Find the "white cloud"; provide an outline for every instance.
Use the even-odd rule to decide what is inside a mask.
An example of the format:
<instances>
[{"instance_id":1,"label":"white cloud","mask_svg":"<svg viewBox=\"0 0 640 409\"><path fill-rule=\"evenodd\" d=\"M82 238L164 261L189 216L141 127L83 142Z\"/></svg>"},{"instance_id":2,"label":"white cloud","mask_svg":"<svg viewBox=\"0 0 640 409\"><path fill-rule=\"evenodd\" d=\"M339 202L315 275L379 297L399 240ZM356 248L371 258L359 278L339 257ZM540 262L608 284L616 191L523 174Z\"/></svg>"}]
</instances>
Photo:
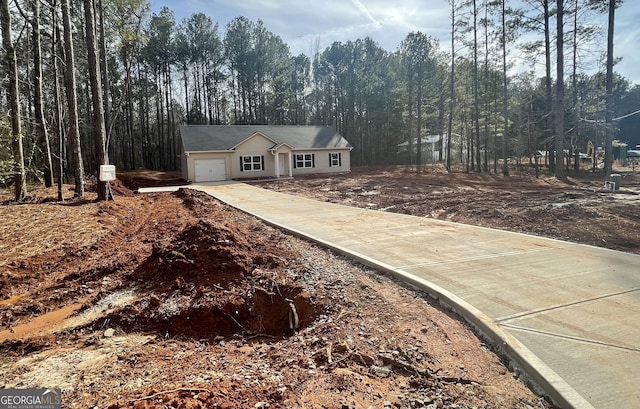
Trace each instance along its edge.
<instances>
[{"instance_id":1,"label":"white cloud","mask_svg":"<svg viewBox=\"0 0 640 409\"><path fill-rule=\"evenodd\" d=\"M382 25L371 15L369 11L360 0L352 0L352 3L373 23L375 27L379 29Z\"/></svg>"},{"instance_id":2,"label":"white cloud","mask_svg":"<svg viewBox=\"0 0 640 409\"><path fill-rule=\"evenodd\" d=\"M375 40L384 48L388 50L395 50L410 31L420 31L440 39L446 39L449 34L449 13L447 3L442 2L427 8L414 1L406 1L401 3L377 0L366 1L366 4L353 0L354 9L359 11L360 16L353 15L353 10L348 10L349 3L333 0L327 0L324 7L332 10L331 16L340 14L347 19L337 24L329 22L325 26L319 25L315 27L324 29L296 36L289 44L294 52L307 52L316 39L320 39L321 47L325 47L336 41L354 40L368 36ZM334 12L333 4L342 4L344 8L339 12ZM366 21L362 21L362 16L366 17Z\"/></svg>"}]
</instances>

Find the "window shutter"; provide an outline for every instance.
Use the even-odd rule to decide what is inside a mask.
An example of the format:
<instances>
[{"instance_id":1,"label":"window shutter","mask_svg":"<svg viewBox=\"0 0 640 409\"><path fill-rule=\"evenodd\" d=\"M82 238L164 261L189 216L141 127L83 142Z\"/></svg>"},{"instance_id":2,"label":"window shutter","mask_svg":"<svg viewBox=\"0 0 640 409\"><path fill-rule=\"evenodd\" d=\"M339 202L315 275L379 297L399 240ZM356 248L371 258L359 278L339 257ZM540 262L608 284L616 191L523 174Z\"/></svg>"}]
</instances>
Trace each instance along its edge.
<instances>
[{"instance_id":1,"label":"window shutter","mask_svg":"<svg viewBox=\"0 0 640 409\"><path fill-rule=\"evenodd\" d=\"M261 170L265 170L264 157L265 156L261 156Z\"/></svg>"},{"instance_id":2,"label":"window shutter","mask_svg":"<svg viewBox=\"0 0 640 409\"><path fill-rule=\"evenodd\" d=\"M341 153L338 153L338 158L340 168L342 166L341 157Z\"/></svg>"},{"instance_id":3,"label":"window shutter","mask_svg":"<svg viewBox=\"0 0 640 409\"><path fill-rule=\"evenodd\" d=\"M329 167L332 167L332 153L330 153L328 154L329 158Z\"/></svg>"},{"instance_id":4,"label":"window shutter","mask_svg":"<svg viewBox=\"0 0 640 409\"><path fill-rule=\"evenodd\" d=\"M296 169L297 167L297 155L294 154L293 157L293 168Z\"/></svg>"},{"instance_id":5,"label":"window shutter","mask_svg":"<svg viewBox=\"0 0 640 409\"><path fill-rule=\"evenodd\" d=\"M244 157L240 156L240 171L242 172L244 171L243 158Z\"/></svg>"},{"instance_id":6,"label":"window shutter","mask_svg":"<svg viewBox=\"0 0 640 409\"><path fill-rule=\"evenodd\" d=\"M315 154L313 154L311 155L312 163L312 168L315 168Z\"/></svg>"}]
</instances>

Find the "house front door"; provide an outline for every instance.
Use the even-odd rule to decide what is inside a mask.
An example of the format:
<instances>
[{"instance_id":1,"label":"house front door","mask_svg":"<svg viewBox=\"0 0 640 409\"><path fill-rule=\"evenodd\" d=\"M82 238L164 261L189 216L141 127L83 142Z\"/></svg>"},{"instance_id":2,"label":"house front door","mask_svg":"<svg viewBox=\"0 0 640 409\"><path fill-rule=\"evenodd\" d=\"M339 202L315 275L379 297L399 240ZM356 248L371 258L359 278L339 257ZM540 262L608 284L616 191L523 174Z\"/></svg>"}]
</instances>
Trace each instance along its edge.
<instances>
[{"instance_id":1,"label":"house front door","mask_svg":"<svg viewBox=\"0 0 640 409\"><path fill-rule=\"evenodd\" d=\"M290 168L290 154L288 153L280 153L278 154L279 166L279 173L278 177L287 177L291 175Z\"/></svg>"}]
</instances>

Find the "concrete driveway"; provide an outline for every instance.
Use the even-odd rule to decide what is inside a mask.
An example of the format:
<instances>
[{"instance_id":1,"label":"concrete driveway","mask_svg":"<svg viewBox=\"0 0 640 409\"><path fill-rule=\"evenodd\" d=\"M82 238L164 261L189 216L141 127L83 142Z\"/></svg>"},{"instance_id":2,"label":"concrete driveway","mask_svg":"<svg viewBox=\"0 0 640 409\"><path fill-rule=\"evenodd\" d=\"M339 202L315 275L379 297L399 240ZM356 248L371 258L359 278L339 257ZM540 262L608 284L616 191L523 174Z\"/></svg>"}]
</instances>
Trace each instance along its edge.
<instances>
[{"instance_id":1,"label":"concrete driveway","mask_svg":"<svg viewBox=\"0 0 640 409\"><path fill-rule=\"evenodd\" d=\"M445 305L458 312L511 358L517 367L563 408L640 408L640 256L561 241L411 216L336 205L270 191L244 184L213 186L191 186L270 223L333 248L372 266L388 271L417 286L425 288Z\"/></svg>"}]
</instances>

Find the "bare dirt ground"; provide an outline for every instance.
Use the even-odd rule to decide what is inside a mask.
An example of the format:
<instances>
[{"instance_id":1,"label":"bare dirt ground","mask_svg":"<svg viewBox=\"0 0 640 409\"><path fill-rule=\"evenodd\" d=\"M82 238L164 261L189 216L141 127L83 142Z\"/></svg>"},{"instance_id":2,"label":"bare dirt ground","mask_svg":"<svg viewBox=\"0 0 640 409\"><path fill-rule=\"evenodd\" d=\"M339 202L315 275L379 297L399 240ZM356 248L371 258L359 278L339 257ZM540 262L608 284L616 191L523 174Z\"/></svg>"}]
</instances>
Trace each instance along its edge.
<instances>
[{"instance_id":1,"label":"bare dirt ground","mask_svg":"<svg viewBox=\"0 0 640 409\"><path fill-rule=\"evenodd\" d=\"M533 394L511 370L459 320L438 308L426 295L403 286L381 274L271 228L194 190L137 196L120 182L114 185L116 201L102 203L73 199L65 186L66 202L55 203L56 189L37 189L25 204L12 204L7 193L0 197L0 323L0 388L62 387L64 407L93 408L342 408L551 408L550 404ZM402 168L383 168L328 178L307 177L263 186L349 204L550 235L638 252L638 207L630 176L625 193L613 194L599 190L599 182L577 182L569 186L550 180L510 178L507 183L500 177L445 174L433 168L418 175ZM146 171L122 175L121 179L134 189L147 184L178 184L176 177Z\"/></svg>"}]
</instances>

